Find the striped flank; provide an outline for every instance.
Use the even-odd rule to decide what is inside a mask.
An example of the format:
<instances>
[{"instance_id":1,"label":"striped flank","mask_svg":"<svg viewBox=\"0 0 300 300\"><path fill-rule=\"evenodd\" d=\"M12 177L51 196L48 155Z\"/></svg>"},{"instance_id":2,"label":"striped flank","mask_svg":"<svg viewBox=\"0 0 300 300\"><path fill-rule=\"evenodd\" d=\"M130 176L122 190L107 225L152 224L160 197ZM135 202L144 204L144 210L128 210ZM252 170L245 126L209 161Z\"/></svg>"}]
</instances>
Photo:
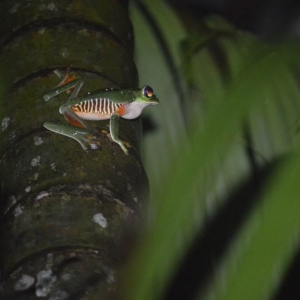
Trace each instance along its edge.
<instances>
[{"instance_id":1,"label":"striped flank","mask_svg":"<svg viewBox=\"0 0 300 300\"><path fill-rule=\"evenodd\" d=\"M81 102L71 107L75 113L81 113L98 114L96 113L107 115L111 115L120 109L119 108L124 104L120 103L115 103L111 101L107 98L94 98L96 99L92 99Z\"/></svg>"}]
</instances>

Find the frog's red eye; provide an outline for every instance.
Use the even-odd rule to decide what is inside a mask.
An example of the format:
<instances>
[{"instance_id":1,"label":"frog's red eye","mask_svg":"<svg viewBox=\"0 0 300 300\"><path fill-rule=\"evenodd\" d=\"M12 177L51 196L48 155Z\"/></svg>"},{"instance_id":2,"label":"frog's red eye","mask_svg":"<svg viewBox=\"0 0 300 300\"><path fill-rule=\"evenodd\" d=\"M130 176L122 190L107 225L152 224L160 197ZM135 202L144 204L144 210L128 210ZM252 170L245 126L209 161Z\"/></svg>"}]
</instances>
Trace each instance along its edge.
<instances>
[{"instance_id":1,"label":"frog's red eye","mask_svg":"<svg viewBox=\"0 0 300 300\"><path fill-rule=\"evenodd\" d=\"M145 86L144 91L143 89L143 93L147 98L151 98L153 95L153 89L149 86Z\"/></svg>"}]
</instances>

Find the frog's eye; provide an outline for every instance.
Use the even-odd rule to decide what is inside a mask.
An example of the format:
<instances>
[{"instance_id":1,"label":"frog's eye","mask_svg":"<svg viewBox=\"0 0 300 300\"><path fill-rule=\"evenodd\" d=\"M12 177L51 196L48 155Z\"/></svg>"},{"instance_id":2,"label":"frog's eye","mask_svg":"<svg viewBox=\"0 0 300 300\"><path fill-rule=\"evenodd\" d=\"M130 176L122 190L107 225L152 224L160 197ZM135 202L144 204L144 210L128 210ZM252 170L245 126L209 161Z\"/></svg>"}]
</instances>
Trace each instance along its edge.
<instances>
[{"instance_id":1,"label":"frog's eye","mask_svg":"<svg viewBox=\"0 0 300 300\"><path fill-rule=\"evenodd\" d=\"M144 87L143 92L144 96L148 97L146 98L151 98L153 95L153 89L149 86L145 86L145 89Z\"/></svg>"}]
</instances>

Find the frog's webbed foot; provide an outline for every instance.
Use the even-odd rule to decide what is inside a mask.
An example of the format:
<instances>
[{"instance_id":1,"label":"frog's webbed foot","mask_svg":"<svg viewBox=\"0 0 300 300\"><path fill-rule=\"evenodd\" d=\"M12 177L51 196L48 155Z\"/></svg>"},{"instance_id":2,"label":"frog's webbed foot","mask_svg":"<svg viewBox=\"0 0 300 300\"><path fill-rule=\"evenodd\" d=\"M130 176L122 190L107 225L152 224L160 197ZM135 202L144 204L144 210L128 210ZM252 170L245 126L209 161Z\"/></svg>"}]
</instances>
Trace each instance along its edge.
<instances>
[{"instance_id":1,"label":"frog's webbed foot","mask_svg":"<svg viewBox=\"0 0 300 300\"><path fill-rule=\"evenodd\" d=\"M82 147L85 151L89 151L88 145L91 149L96 150L94 149L99 149L100 145L100 141L99 140L95 134L91 129L75 127L68 124L59 124L48 122L44 123L45 128L56 133L69 137L77 141Z\"/></svg>"},{"instance_id":2,"label":"frog's webbed foot","mask_svg":"<svg viewBox=\"0 0 300 300\"><path fill-rule=\"evenodd\" d=\"M65 74L65 75L57 69L53 71L61 80L61 81L58 85L57 87L62 86L77 79L76 75L71 75L70 77L70 73L69 68L68 68Z\"/></svg>"},{"instance_id":3,"label":"frog's webbed foot","mask_svg":"<svg viewBox=\"0 0 300 300\"><path fill-rule=\"evenodd\" d=\"M119 134L119 120L120 116L116 114L114 114L111 116L110 123L110 132L112 140L118 144L125 153L126 154L128 155L128 151L121 140L120 141Z\"/></svg>"}]
</instances>

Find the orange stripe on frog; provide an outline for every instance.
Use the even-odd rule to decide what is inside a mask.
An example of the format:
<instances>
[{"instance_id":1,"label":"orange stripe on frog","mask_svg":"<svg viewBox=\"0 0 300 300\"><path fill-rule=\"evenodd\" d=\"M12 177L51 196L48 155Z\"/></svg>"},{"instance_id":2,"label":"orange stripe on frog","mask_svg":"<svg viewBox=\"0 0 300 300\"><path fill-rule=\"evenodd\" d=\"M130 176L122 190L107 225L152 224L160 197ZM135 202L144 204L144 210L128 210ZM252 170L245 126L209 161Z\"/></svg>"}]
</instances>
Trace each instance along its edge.
<instances>
[{"instance_id":1,"label":"orange stripe on frog","mask_svg":"<svg viewBox=\"0 0 300 300\"><path fill-rule=\"evenodd\" d=\"M125 114L126 112L126 110L125 105L122 105L117 111L116 113L120 115L121 116Z\"/></svg>"}]
</instances>

